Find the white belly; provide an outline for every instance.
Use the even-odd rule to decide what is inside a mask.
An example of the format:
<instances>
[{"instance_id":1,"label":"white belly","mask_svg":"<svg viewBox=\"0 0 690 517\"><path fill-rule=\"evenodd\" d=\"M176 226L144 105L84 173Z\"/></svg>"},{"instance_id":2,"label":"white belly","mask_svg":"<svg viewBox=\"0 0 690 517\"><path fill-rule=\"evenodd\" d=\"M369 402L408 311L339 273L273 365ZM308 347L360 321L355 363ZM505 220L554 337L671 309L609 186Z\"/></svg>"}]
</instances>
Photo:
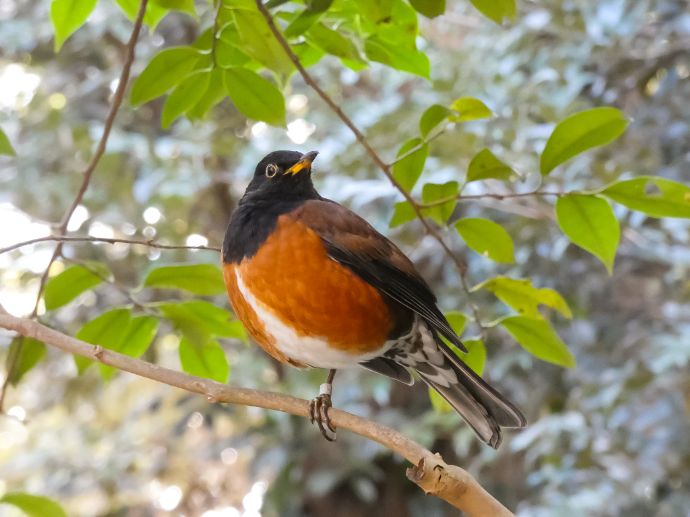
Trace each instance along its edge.
<instances>
[{"instance_id":1,"label":"white belly","mask_svg":"<svg viewBox=\"0 0 690 517\"><path fill-rule=\"evenodd\" d=\"M395 342L389 341L382 348L370 353L360 354L354 354L331 347L325 338L318 336L300 336L253 295L249 288L242 279L238 268L236 272L237 286L246 303L251 307L262 324L266 332L273 338L276 348L287 357L293 360L313 367L333 369L356 366L358 363L372 359L384 353Z\"/></svg>"}]
</instances>

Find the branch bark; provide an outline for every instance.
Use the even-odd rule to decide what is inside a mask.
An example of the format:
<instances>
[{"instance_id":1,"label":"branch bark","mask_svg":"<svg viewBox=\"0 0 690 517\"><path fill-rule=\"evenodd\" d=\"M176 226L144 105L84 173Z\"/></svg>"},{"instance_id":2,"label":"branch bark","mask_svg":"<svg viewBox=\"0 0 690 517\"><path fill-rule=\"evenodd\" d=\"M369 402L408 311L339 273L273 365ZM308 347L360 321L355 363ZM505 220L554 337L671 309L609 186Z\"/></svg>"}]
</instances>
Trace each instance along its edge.
<instances>
[{"instance_id":1,"label":"branch bark","mask_svg":"<svg viewBox=\"0 0 690 517\"><path fill-rule=\"evenodd\" d=\"M127 372L204 396L212 403L227 403L276 410L303 417L308 417L308 401L287 395L264 391L234 387L169 369L106 349L99 345L93 345L64 334L30 319L14 317L0 308L0 327L38 340L69 353L80 355ZM514 515L492 496L468 473L458 466L446 464L439 454L435 454L391 428L334 408L329 413L334 424L380 444L416 465L407 471L408 478L422 488L426 493L441 498L472 517L505 517Z\"/></svg>"}]
</instances>

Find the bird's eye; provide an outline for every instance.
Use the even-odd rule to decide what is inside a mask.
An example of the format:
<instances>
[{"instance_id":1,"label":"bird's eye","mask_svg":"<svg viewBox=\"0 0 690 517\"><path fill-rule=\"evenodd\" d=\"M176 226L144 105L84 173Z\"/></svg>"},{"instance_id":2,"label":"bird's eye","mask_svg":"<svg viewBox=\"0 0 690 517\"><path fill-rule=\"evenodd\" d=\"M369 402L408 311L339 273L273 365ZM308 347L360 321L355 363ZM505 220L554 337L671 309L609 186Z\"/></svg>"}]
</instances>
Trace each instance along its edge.
<instances>
[{"instance_id":1,"label":"bird's eye","mask_svg":"<svg viewBox=\"0 0 690 517\"><path fill-rule=\"evenodd\" d=\"M279 171L279 167L275 164L271 163L266 166L265 173L266 177L271 178L275 176L278 172Z\"/></svg>"}]
</instances>

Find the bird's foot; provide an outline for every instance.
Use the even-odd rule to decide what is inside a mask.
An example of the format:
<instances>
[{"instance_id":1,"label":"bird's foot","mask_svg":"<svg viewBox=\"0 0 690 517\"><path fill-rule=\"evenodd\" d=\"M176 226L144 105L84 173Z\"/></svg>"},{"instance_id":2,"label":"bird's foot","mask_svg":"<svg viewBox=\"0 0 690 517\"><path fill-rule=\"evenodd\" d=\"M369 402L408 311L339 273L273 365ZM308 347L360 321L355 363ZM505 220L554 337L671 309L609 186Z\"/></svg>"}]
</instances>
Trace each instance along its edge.
<instances>
[{"instance_id":1,"label":"bird's foot","mask_svg":"<svg viewBox=\"0 0 690 517\"><path fill-rule=\"evenodd\" d=\"M329 382L320 385L320 394L309 402L309 410L310 420L312 424L316 422L324 438L329 441L336 441L336 428L332 423L329 414L329 410L332 406L331 396L332 386Z\"/></svg>"}]
</instances>

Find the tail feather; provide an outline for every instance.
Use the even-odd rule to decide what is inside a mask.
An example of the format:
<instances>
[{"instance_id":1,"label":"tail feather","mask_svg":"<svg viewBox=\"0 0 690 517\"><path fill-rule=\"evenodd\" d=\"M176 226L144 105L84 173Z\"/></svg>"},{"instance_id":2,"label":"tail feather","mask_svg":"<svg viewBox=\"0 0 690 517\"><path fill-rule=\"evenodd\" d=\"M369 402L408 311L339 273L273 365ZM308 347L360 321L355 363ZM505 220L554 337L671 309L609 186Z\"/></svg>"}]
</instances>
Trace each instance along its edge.
<instances>
[{"instance_id":1,"label":"tail feather","mask_svg":"<svg viewBox=\"0 0 690 517\"><path fill-rule=\"evenodd\" d=\"M526 419L520 410L505 397L485 381L457 357L443 342L438 344L445 357L448 361L460 382L463 388L470 392L488 411L495 419L499 426L511 428L521 428L527 425Z\"/></svg>"},{"instance_id":2,"label":"tail feather","mask_svg":"<svg viewBox=\"0 0 690 517\"><path fill-rule=\"evenodd\" d=\"M368 369L381 373L404 383L411 384L412 378L404 373L406 368L416 371L424 382L439 393L460 415L483 441L494 448L498 448L502 440L501 427L520 428L526 426L526 420L520 410L467 366L421 318L415 320L408 334L400 337L397 344L389 349L384 356L360 364Z\"/></svg>"},{"instance_id":3,"label":"tail feather","mask_svg":"<svg viewBox=\"0 0 690 517\"><path fill-rule=\"evenodd\" d=\"M404 364L415 369L424 382L437 391L463 418L483 441L494 448L498 448L502 440L501 427L519 428L526 426L526 419L518 408L474 372L451 350L436 336L431 336L422 330L421 347L411 354L397 358Z\"/></svg>"},{"instance_id":4,"label":"tail feather","mask_svg":"<svg viewBox=\"0 0 690 517\"><path fill-rule=\"evenodd\" d=\"M502 440L501 428L494 418L480 402L458 384L451 384L448 386L444 386L428 378L426 374L419 372L420 376L424 382L435 390L454 408L473 430L480 439L495 449L498 448Z\"/></svg>"},{"instance_id":5,"label":"tail feather","mask_svg":"<svg viewBox=\"0 0 690 517\"><path fill-rule=\"evenodd\" d=\"M424 382L437 391L463 418L483 441L494 448L498 448L502 440L501 427L519 428L526 426L526 420L522 413L512 403L475 373L442 343L436 343L443 354L427 354L433 361L413 366Z\"/></svg>"}]
</instances>

